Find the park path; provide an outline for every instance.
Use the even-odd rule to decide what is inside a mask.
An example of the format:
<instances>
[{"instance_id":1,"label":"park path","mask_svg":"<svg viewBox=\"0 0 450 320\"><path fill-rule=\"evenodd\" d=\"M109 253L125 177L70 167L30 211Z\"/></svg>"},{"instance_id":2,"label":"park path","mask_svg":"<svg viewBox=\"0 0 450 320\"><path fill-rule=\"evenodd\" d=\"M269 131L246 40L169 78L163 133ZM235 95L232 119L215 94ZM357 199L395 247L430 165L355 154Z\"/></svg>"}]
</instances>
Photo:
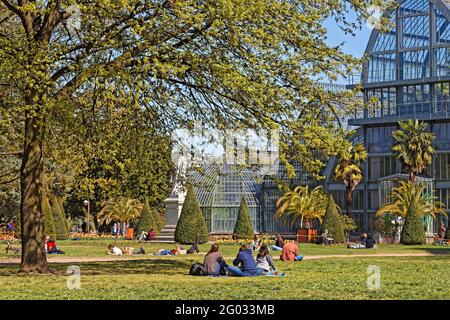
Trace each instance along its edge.
<instances>
[{"instance_id":1,"label":"park path","mask_svg":"<svg viewBox=\"0 0 450 320\"><path fill-rule=\"evenodd\" d=\"M94 257L75 257L53 256L48 259L48 263L78 263L101 262L123 261L146 260L156 257L151 255L145 255L143 256L116 256ZM315 260L319 259L342 258L371 257L431 257L441 255L427 252L425 253L388 253L366 254L349 254L327 255L315 255L305 256L303 260ZM4 257L0 259L0 264L20 264L20 258L12 257L8 258ZM234 259L234 257L225 257L226 260ZM278 255L273 257L275 260L279 259ZM199 254L196 255L191 256L193 257L205 254ZM162 257L168 257L167 255Z\"/></svg>"}]
</instances>

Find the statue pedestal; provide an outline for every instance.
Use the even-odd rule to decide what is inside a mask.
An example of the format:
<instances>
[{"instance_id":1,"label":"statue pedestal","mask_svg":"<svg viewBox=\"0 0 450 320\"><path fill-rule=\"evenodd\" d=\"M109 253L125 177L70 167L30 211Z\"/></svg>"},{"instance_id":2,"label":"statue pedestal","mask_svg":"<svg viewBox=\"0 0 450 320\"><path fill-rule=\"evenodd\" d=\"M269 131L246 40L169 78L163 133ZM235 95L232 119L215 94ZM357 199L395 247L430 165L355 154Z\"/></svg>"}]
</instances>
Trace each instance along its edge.
<instances>
[{"instance_id":1,"label":"statue pedestal","mask_svg":"<svg viewBox=\"0 0 450 320\"><path fill-rule=\"evenodd\" d=\"M182 208L185 198L180 196L172 196L168 198L164 200L164 201L166 208L166 226L176 226L181 213Z\"/></svg>"}]
</instances>

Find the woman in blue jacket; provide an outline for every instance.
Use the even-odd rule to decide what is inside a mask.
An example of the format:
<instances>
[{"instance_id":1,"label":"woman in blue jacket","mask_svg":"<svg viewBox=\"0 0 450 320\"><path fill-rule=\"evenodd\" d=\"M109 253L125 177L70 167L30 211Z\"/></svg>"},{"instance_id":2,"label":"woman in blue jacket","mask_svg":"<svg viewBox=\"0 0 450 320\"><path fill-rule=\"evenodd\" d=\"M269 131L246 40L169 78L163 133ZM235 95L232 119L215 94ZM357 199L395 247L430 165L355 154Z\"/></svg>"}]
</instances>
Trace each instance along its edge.
<instances>
[{"instance_id":1,"label":"woman in blue jacket","mask_svg":"<svg viewBox=\"0 0 450 320\"><path fill-rule=\"evenodd\" d=\"M233 262L233 266L227 266L227 270L230 276L258 276L262 274L261 269L256 268L256 263L254 258L252 254L252 248L246 245L242 245L236 258Z\"/></svg>"}]
</instances>

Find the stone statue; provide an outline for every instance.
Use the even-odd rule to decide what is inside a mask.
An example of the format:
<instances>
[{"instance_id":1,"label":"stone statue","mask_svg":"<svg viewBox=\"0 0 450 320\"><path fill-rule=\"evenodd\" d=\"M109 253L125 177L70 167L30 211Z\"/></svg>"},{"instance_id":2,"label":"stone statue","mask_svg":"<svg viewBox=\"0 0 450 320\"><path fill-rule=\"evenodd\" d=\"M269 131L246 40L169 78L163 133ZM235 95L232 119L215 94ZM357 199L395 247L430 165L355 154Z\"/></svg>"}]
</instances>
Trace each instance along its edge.
<instances>
[{"instance_id":1,"label":"stone statue","mask_svg":"<svg viewBox=\"0 0 450 320\"><path fill-rule=\"evenodd\" d=\"M180 152L177 161L176 169L176 173L174 177L172 183L173 181L174 186L171 193L171 196L174 197L184 198L186 195L186 189L183 184L186 178L186 174L188 165L188 161L186 157L184 156L182 152Z\"/></svg>"}]
</instances>

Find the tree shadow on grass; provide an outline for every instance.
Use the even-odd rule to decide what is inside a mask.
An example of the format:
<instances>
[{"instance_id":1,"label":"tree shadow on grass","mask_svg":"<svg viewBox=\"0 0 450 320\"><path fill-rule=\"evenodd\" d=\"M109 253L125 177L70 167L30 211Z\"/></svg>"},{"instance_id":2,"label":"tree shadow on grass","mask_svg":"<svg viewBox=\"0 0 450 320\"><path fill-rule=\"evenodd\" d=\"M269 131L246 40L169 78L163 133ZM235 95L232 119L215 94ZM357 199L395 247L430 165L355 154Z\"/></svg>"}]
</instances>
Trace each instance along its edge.
<instances>
[{"instance_id":1,"label":"tree shadow on grass","mask_svg":"<svg viewBox=\"0 0 450 320\"><path fill-rule=\"evenodd\" d=\"M70 266L78 266L82 275L134 275L141 274L178 275L188 274L190 267L194 261L177 259L148 259L144 260L128 260L100 262L56 263L54 264L50 263L50 267L55 275L67 275L67 268ZM6 276L17 275L18 265L14 265L0 264L0 276Z\"/></svg>"},{"instance_id":2,"label":"tree shadow on grass","mask_svg":"<svg viewBox=\"0 0 450 320\"><path fill-rule=\"evenodd\" d=\"M412 248L412 249L420 251L424 251L431 254L438 255L450 255L450 247L448 246L437 246L435 247L429 247L419 248L421 247Z\"/></svg>"}]
</instances>

